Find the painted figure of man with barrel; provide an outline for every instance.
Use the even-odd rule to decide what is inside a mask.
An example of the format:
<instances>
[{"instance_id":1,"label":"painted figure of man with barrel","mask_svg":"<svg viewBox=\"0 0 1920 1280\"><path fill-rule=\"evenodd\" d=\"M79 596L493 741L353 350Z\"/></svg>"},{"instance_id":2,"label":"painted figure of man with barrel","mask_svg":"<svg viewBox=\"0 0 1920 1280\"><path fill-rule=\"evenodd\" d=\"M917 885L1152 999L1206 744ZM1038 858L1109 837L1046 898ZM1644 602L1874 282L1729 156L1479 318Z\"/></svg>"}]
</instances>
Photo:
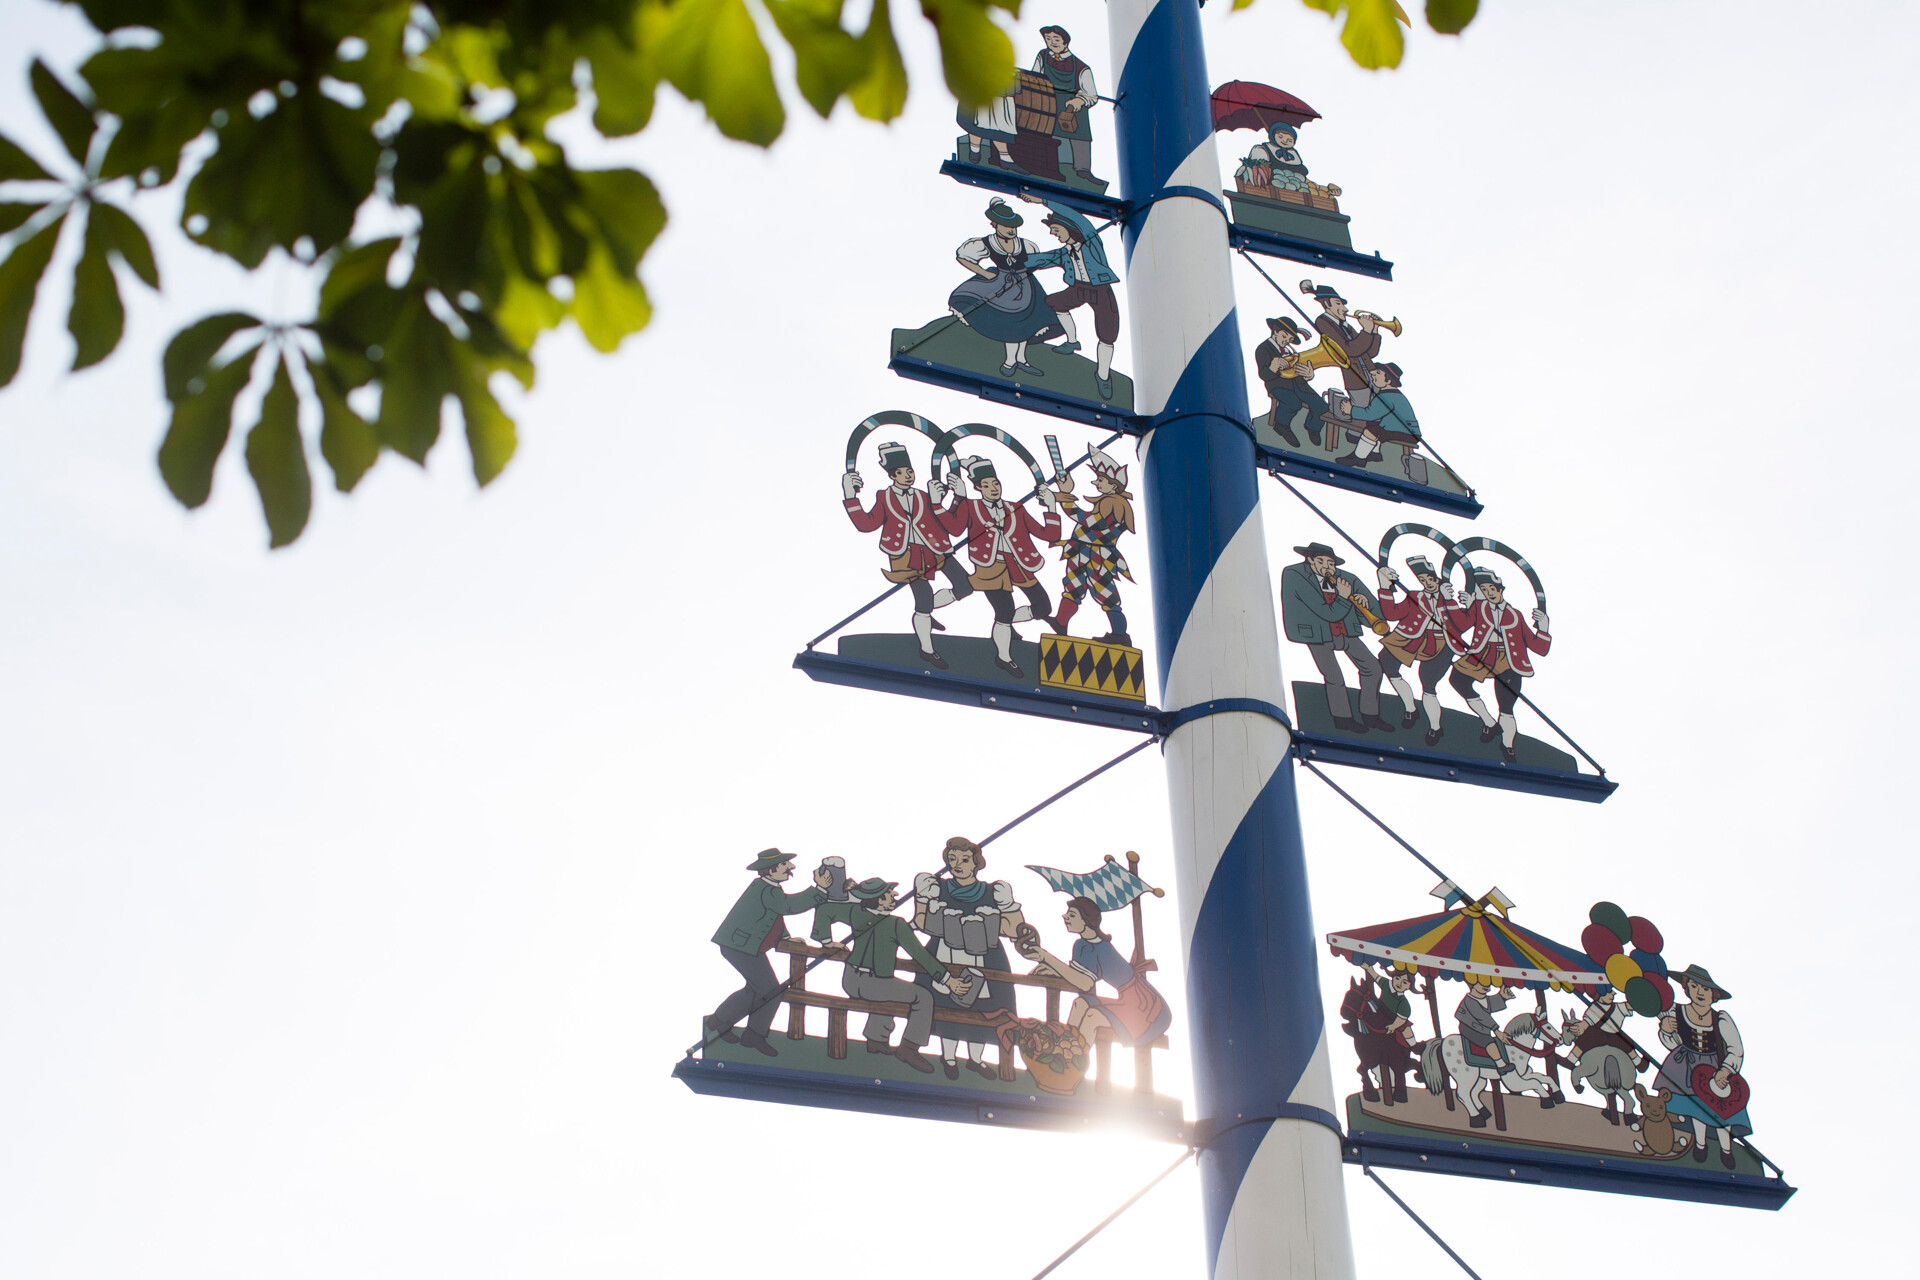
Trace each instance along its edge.
<instances>
[{"instance_id":1,"label":"painted figure of man with barrel","mask_svg":"<svg viewBox=\"0 0 1920 1280\"><path fill-rule=\"evenodd\" d=\"M1031 70L1047 78L1055 92L1058 116L1055 131L1076 176L1091 181L1091 134L1090 109L1100 100L1091 68L1070 51L1071 36L1064 28L1050 24L1039 31L1046 45L1035 57Z\"/></svg>"}]
</instances>

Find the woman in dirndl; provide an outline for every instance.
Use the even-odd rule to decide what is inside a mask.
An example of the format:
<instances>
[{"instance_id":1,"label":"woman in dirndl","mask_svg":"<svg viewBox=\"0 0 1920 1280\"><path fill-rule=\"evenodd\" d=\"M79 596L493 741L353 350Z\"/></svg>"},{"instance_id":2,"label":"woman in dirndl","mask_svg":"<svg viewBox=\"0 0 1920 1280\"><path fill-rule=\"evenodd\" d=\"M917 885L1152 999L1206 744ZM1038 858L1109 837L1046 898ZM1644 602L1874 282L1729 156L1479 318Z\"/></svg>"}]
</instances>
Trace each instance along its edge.
<instances>
[{"instance_id":1,"label":"woman in dirndl","mask_svg":"<svg viewBox=\"0 0 1920 1280\"><path fill-rule=\"evenodd\" d=\"M1027 262L1039 250L1036 244L1015 234L1025 219L996 196L985 211L991 227L990 234L965 241L956 252L957 261L975 277L951 291L948 303L951 312L981 336L1004 344L1005 360L1000 370L1002 377L1013 377L1016 372L1032 377L1044 377L1043 372L1027 361L1026 344L1059 336L1065 332Z\"/></svg>"},{"instance_id":2,"label":"woman in dirndl","mask_svg":"<svg viewBox=\"0 0 1920 1280\"><path fill-rule=\"evenodd\" d=\"M1668 1114L1692 1121L1694 1140L1692 1158L1703 1164L1707 1158L1707 1131L1715 1131L1723 1167L1734 1169L1733 1139L1748 1136L1753 1130L1746 1106L1747 1085L1738 1074L1744 1063L1744 1043L1732 1018L1712 1006L1717 1001L1731 998L1703 966L1693 965L1671 976L1684 984L1687 1003L1670 1008L1659 1020L1659 1040L1670 1052L1657 1073L1657 1086L1673 1091L1666 1105Z\"/></svg>"},{"instance_id":3,"label":"woman in dirndl","mask_svg":"<svg viewBox=\"0 0 1920 1280\"><path fill-rule=\"evenodd\" d=\"M1115 1040L1124 1045L1149 1044L1166 1031L1172 1014L1163 997L1146 980L1143 973L1156 967L1150 960L1136 968L1115 947L1110 936L1099 931L1103 912L1091 898L1076 896L1070 899L1062 921L1076 937L1068 961L1043 950L1036 940L1020 948L1023 957L1039 963L1036 972L1048 972L1071 983L1080 991L1069 1012L1068 1023L1092 1043L1099 1028L1109 1028ZM1115 992L1110 997L1099 994L1098 983L1104 983Z\"/></svg>"},{"instance_id":4,"label":"woman in dirndl","mask_svg":"<svg viewBox=\"0 0 1920 1280\"><path fill-rule=\"evenodd\" d=\"M1275 189L1289 189L1304 194L1308 191L1307 168L1295 147L1297 128L1284 122L1277 122L1269 127L1267 142L1254 144L1236 171L1235 177L1258 186L1268 186Z\"/></svg>"},{"instance_id":5,"label":"woman in dirndl","mask_svg":"<svg viewBox=\"0 0 1920 1280\"><path fill-rule=\"evenodd\" d=\"M1010 962L1001 937L1013 934L1025 920L1009 881L986 882L978 877L987 862L980 845L957 835L948 839L942 853L943 872L916 875L914 928L928 935L930 952L949 969L1010 972ZM990 1023L998 1010L1017 1017L1014 987L1006 981L985 979L976 971L971 986L962 994L922 972L915 981L934 992L933 1033L939 1036L946 1079L957 1080L962 1062L981 1076L996 1077L996 1069L986 1061L986 1047L1000 1043L997 1030ZM963 1021L945 1015L952 1011L963 1011L969 1016Z\"/></svg>"}]
</instances>

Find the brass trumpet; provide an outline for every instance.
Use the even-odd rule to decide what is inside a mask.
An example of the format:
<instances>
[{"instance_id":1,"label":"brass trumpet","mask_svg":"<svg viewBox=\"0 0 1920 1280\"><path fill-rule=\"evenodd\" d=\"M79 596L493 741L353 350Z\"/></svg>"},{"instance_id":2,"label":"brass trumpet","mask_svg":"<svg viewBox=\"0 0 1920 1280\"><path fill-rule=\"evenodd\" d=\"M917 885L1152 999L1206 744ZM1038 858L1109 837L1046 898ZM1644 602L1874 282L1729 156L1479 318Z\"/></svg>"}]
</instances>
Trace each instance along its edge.
<instances>
[{"instance_id":1,"label":"brass trumpet","mask_svg":"<svg viewBox=\"0 0 1920 1280\"><path fill-rule=\"evenodd\" d=\"M1367 608L1357 592L1349 601L1366 621L1373 632L1379 636L1385 636L1392 630L1391 625Z\"/></svg>"},{"instance_id":2,"label":"brass trumpet","mask_svg":"<svg viewBox=\"0 0 1920 1280\"><path fill-rule=\"evenodd\" d=\"M1391 319L1384 319L1371 312L1362 310L1352 313L1355 319L1368 318L1374 320L1377 326L1388 330L1398 337L1402 335L1403 329L1403 324L1397 316Z\"/></svg>"}]
</instances>

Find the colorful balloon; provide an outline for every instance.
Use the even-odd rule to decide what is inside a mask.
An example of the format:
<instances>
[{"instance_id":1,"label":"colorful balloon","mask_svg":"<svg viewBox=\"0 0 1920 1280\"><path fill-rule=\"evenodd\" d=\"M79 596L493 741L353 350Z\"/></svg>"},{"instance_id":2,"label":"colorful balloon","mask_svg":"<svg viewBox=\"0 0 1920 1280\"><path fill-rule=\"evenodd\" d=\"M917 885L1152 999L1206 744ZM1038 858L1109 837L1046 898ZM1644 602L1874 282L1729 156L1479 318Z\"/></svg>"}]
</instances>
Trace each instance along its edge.
<instances>
[{"instance_id":1,"label":"colorful balloon","mask_svg":"<svg viewBox=\"0 0 1920 1280\"><path fill-rule=\"evenodd\" d=\"M1675 1002L1675 993L1671 981L1666 976L1660 976L1647 979L1657 986L1660 997L1659 1011L1663 1013L1671 1009Z\"/></svg>"},{"instance_id":2,"label":"colorful balloon","mask_svg":"<svg viewBox=\"0 0 1920 1280\"><path fill-rule=\"evenodd\" d=\"M1662 1012L1661 995L1659 987L1645 975L1628 979L1623 989L1623 995L1634 1012L1643 1016L1653 1017Z\"/></svg>"},{"instance_id":3,"label":"colorful balloon","mask_svg":"<svg viewBox=\"0 0 1920 1280\"><path fill-rule=\"evenodd\" d=\"M1586 927L1581 934L1581 943L1587 957L1597 966L1604 966L1610 957L1622 953L1622 944L1619 938L1602 923L1593 923Z\"/></svg>"},{"instance_id":4,"label":"colorful balloon","mask_svg":"<svg viewBox=\"0 0 1920 1280\"><path fill-rule=\"evenodd\" d=\"M1615 989L1624 992L1628 983L1643 976L1642 967L1625 954L1616 954L1606 960L1604 968L1608 983Z\"/></svg>"},{"instance_id":5,"label":"colorful balloon","mask_svg":"<svg viewBox=\"0 0 1920 1280\"><path fill-rule=\"evenodd\" d=\"M1603 926L1613 933L1623 946L1632 940L1632 931L1629 922L1629 918L1622 908L1610 902L1601 902L1595 904L1590 911L1590 920L1595 924Z\"/></svg>"},{"instance_id":6,"label":"colorful balloon","mask_svg":"<svg viewBox=\"0 0 1920 1280\"><path fill-rule=\"evenodd\" d=\"M1639 916L1630 916L1629 922L1631 945L1637 950L1657 954L1663 950L1664 940L1659 930L1646 918Z\"/></svg>"},{"instance_id":7,"label":"colorful balloon","mask_svg":"<svg viewBox=\"0 0 1920 1280\"><path fill-rule=\"evenodd\" d=\"M1631 952L1631 957L1648 974L1667 975L1668 968L1662 956L1655 951L1637 948Z\"/></svg>"}]
</instances>

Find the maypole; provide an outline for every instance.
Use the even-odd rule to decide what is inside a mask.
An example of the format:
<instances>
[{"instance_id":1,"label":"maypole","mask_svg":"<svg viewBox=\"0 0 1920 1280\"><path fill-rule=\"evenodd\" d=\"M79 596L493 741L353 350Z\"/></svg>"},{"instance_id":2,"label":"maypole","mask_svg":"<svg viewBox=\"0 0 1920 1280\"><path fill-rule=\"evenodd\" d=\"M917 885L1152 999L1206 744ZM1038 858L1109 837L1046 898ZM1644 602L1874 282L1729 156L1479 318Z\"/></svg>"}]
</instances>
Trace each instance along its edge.
<instances>
[{"instance_id":1,"label":"maypole","mask_svg":"<svg viewBox=\"0 0 1920 1280\"><path fill-rule=\"evenodd\" d=\"M1165 745L1188 982L1210 1274L1220 1280L1351 1277L1354 1272L1296 793L1290 767L1277 633L1232 285L1226 213L1221 202L1199 11L1195 0L1109 0L1109 29L1118 76L1116 117L1122 194L1132 208L1124 226L1138 412L1151 420L1142 451L1161 691L1173 725Z\"/></svg>"}]
</instances>

